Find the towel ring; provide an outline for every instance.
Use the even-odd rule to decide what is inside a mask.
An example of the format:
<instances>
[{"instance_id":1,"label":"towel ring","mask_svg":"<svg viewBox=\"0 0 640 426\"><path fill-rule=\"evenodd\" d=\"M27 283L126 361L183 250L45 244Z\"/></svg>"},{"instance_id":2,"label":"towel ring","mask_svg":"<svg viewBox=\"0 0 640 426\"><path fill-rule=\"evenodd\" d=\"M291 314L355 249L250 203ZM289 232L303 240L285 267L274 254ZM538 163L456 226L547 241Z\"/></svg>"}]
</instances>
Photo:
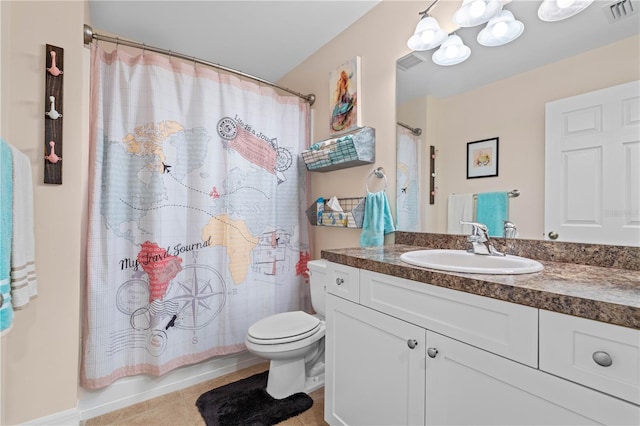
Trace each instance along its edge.
<instances>
[{"instance_id":1,"label":"towel ring","mask_svg":"<svg viewBox=\"0 0 640 426\"><path fill-rule=\"evenodd\" d=\"M378 168L372 171L368 176L365 184L367 192L368 194L369 192L368 182L371 177L375 175L377 178L384 179L385 183L383 190L386 190L388 182L386 175L383 168L382 167L378 167Z\"/></svg>"}]
</instances>

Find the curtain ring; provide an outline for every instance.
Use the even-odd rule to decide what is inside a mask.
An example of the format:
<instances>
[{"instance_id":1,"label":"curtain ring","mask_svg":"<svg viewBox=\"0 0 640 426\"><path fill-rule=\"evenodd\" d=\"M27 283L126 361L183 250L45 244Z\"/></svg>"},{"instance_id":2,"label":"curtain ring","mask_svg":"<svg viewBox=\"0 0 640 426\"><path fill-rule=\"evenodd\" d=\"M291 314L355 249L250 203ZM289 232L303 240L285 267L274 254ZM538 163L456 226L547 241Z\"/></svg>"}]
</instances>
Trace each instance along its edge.
<instances>
[{"instance_id":1,"label":"curtain ring","mask_svg":"<svg viewBox=\"0 0 640 426\"><path fill-rule=\"evenodd\" d=\"M169 50L169 58L171 64L172 62L172 52L173 51Z\"/></svg>"},{"instance_id":2,"label":"curtain ring","mask_svg":"<svg viewBox=\"0 0 640 426\"><path fill-rule=\"evenodd\" d=\"M116 50L118 49L119 45L119 37L116 37Z\"/></svg>"},{"instance_id":3,"label":"curtain ring","mask_svg":"<svg viewBox=\"0 0 640 426\"><path fill-rule=\"evenodd\" d=\"M197 60L196 62L196 58L197 57L193 56L193 64L194 68L196 68Z\"/></svg>"},{"instance_id":4,"label":"curtain ring","mask_svg":"<svg viewBox=\"0 0 640 426\"><path fill-rule=\"evenodd\" d=\"M142 56L144 57L146 50L146 45L147 44L143 43L143 49Z\"/></svg>"}]
</instances>

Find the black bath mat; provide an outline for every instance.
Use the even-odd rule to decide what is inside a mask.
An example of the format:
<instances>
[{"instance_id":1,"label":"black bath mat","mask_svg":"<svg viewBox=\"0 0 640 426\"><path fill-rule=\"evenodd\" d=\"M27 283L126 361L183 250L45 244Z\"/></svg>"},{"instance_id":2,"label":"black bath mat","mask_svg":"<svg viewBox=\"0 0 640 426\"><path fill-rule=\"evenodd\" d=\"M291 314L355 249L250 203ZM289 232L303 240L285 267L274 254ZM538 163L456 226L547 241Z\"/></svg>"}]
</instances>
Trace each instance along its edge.
<instances>
[{"instance_id":1,"label":"black bath mat","mask_svg":"<svg viewBox=\"0 0 640 426\"><path fill-rule=\"evenodd\" d=\"M303 412L310 408L313 404L312 398L305 393L297 393L283 399L276 399L270 396L266 391L268 371L252 376L209 391L201 395L195 403L208 426L232 426L236 425L271 426Z\"/></svg>"}]
</instances>

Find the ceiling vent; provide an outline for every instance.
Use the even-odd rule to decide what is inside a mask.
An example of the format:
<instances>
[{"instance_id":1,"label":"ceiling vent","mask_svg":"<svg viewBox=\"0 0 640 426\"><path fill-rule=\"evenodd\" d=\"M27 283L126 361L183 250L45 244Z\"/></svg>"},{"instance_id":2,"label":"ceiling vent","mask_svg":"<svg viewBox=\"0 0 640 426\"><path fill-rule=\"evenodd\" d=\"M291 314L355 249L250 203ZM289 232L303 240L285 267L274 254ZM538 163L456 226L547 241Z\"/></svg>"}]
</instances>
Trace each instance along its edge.
<instances>
[{"instance_id":1,"label":"ceiling vent","mask_svg":"<svg viewBox=\"0 0 640 426\"><path fill-rule=\"evenodd\" d=\"M637 3L633 4L632 0L620 0L609 4L603 7L603 10L609 22L612 23L616 22L622 19L638 13L639 8Z\"/></svg>"},{"instance_id":2,"label":"ceiling vent","mask_svg":"<svg viewBox=\"0 0 640 426\"><path fill-rule=\"evenodd\" d=\"M400 70L405 71L426 61L429 58L427 58L415 51L401 58L397 62L397 66Z\"/></svg>"}]
</instances>

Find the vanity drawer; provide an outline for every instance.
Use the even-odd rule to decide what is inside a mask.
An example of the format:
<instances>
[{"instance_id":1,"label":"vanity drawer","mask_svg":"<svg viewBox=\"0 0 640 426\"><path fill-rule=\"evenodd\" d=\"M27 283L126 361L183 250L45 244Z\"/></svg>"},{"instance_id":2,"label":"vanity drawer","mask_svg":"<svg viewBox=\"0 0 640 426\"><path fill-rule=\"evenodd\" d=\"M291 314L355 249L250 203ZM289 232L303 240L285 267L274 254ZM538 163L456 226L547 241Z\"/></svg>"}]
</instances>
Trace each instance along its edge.
<instances>
[{"instance_id":1,"label":"vanity drawer","mask_svg":"<svg viewBox=\"0 0 640 426\"><path fill-rule=\"evenodd\" d=\"M534 308L400 278L369 271L362 270L360 274L360 303L367 306L433 331L530 366L538 368L538 310Z\"/></svg>"},{"instance_id":2,"label":"vanity drawer","mask_svg":"<svg viewBox=\"0 0 640 426\"><path fill-rule=\"evenodd\" d=\"M359 301L359 276L360 270L356 268L331 262L327 262L327 276L326 288L327 292L351 301L358 303Z\"/></svg>"},{"instance_id":3,"label":"vanity drawer","mask_svg":"<svg viewBox=\"0 0 640 426\"><path fill-rule=\"evenodd\" d=\"M600 322L553 312L540 310L540 369L556 375L640 405L640 330ZM607 366L609 359L611 363Z\"/></svg>"}]
</instances>

